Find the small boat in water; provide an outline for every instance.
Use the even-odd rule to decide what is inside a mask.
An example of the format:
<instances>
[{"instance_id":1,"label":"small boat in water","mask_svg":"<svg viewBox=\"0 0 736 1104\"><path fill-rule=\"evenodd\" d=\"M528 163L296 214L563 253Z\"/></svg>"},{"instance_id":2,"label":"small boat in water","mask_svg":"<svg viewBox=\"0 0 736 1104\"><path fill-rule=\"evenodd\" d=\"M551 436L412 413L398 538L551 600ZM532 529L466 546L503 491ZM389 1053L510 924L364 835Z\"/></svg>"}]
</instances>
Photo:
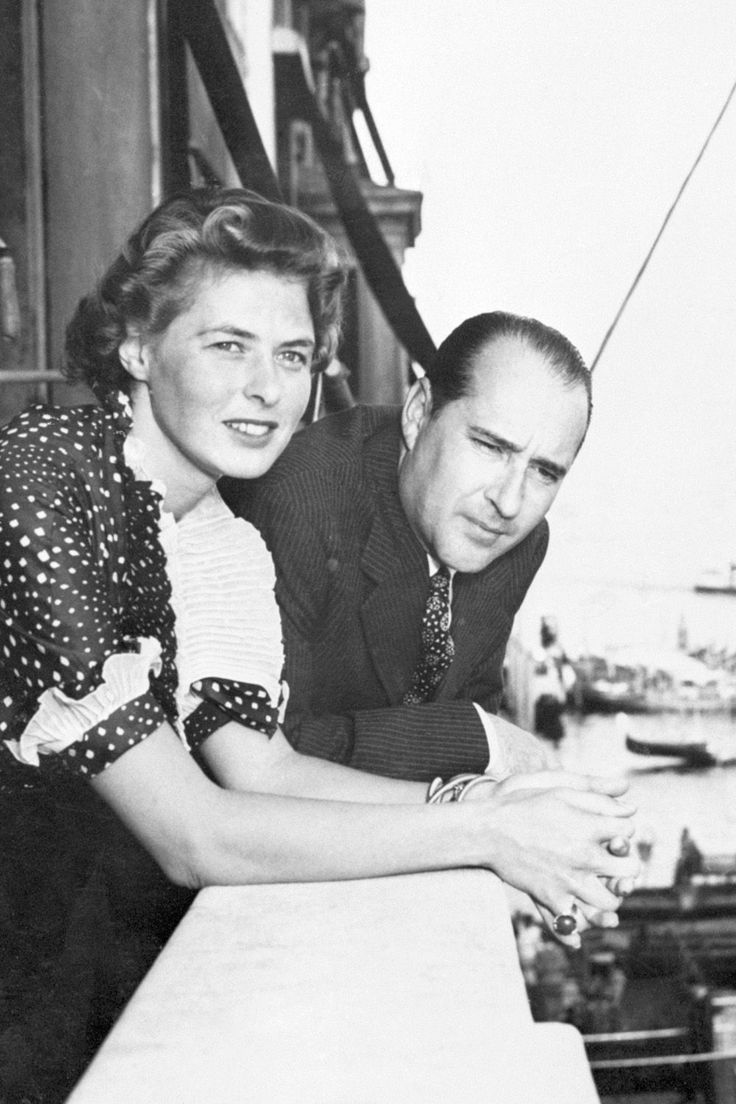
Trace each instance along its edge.
<instances>
[{"instance_id":1,"label":"small boat in water","mask_svg":"<svg viewBox=\"0 0 736 1104\"><path fill-rule=\"evenodd\" d=\"M577 679L575 693L579 706L584 712L615 713L623 710L631 713L648 711L643 676L633 665L619 662L606 656L591 655L581 656L573 665Z\"/></svg>"},{"instance_id":2,"label":"small boat in water","mask_svg":"<svg viewBox=\"0 0 736 1104\"><path fill-rule=\"evenodd\" d=\"M625 740L627 750L640 755L651 756L661 756L679 759L686 765L694 767L709 767L717 764L718 760L705 741L681 741L650 739L640 739L627 734Z\"/></svg>"},{"instance_id":3,"label":"small boat in water","mask_svg":"<svg viewBox=\"0 0 736 1104\"><path fill-rule=\"evenodd\" d=\"M736 595L736 562L731 562L729 566L724 569L709 568L701 572L696 581L694 587L695 591L702 593L731 594Z\"/></svg>"}]
</instances>

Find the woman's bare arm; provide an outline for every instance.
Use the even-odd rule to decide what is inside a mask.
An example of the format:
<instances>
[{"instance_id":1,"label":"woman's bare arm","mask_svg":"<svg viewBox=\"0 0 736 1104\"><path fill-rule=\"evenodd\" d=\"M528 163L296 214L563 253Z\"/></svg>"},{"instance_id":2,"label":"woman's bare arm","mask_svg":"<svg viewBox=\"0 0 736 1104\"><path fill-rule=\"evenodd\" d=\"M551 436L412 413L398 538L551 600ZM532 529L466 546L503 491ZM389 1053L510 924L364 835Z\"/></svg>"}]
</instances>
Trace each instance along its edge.
<instances>
[{"instance_id":1,"label":"woman's bare arm","mask_svg":"<svg viewBox=\"0 0 736 1104\"><path fill-rule=\"evenodd\" d=\"M609 855L604 845L607 839L633 831L633 808L596 789L582 776L560 776L565 783L555 788L515 790L480 801L438 806L317 800L224 790L205 776L167 725L127 752L91 783L145 846L173 881L198 888L204 885L347 879L466 866L486 866L555 912L567 910L573 897L601 910L617 908L618 900L598 877L635 875L636 859Z\"/></svg>"},{"instance_id":2,"label":"woman's bare arm","mask_svg":"<svg viewBox=\"0 0 736 1104\"><path fill-rule=\"evenodd\" d=\"M202 746L202 755L218 781L226 788L299 797L353 802L422 804L426 799L427 785L423 783L392 779L359 771L343 765L301 754L292 747L280 729L270 738L256 730L231 721L214 732Z\"/></svg>"}]
</instances>

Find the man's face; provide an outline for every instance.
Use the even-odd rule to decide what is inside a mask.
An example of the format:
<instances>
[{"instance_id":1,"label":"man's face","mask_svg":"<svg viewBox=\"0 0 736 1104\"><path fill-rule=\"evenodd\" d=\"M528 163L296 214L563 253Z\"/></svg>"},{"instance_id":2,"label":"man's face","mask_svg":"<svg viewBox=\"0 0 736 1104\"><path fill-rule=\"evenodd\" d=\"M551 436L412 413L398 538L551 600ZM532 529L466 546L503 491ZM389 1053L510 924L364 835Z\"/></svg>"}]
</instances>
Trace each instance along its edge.
<instances>
[{"instance_id":1,"label":"man's face","mask_svg":"<svg viewBox=\"0 0 736 1104\"><path fill-rule=\"evenodd\" d=\"M587 423L587 397L583 385L569 387L549 372L544 356L519 339L503 338L486 347L475 360L469 394L444 406L435 418L430 418L431 396L426 380L414 385L405 404L402 422L406 449L399 471L399 491L403 508L414 531L426 550L437 560L461 572L479 572L523 540L546 515L584 437Z\"/></svg>"}]
</instances>

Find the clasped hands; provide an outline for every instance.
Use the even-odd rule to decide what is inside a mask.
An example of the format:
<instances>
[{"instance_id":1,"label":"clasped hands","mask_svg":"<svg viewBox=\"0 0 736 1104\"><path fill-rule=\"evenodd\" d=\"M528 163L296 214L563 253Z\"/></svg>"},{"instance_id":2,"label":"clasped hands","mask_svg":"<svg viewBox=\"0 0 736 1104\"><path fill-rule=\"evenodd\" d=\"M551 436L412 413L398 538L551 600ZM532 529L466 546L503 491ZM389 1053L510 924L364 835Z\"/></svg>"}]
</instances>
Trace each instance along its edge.
<instances>
[{"instance_id":1,"label":"clasped hands","mask_svg":"<svg viewBox=\"0 0 736 1104\"><path fill-rule=\"evenodd\" d=\"M573 947L580 946L580 933L590 926L615 927L618 923L617 911L624 897L632 891L641 865L631 851L631 839L635 830L635 806L624 797L629 786L625 779L601 777L550 769L511 775L494 786L482 787L471 800L486 798L496 805L497 827L503 845L492 867L498 875L533 899L547 927L559 941ZM575 930L567 935L554 928L554 918L562 914L575 916Z\"/></svg>"}]
</instances>

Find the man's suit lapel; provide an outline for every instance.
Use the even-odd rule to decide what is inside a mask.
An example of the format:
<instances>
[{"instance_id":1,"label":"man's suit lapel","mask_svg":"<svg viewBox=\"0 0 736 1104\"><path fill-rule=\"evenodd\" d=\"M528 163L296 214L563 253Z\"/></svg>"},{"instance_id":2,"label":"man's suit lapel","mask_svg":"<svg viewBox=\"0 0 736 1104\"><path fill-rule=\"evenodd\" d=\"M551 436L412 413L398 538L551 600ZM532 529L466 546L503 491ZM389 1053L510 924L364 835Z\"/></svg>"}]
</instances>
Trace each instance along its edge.
<instances>
[{"instance_id":1,"label":"man's suit lapel","mask_svg":"<svg viewBox=\"0 0 736 1104\"><path fill-rule=\"evenodd\" d=\"M399 451L398 425L370 439L364 459L367 477L374 494L375 507L370 531L362 553L362 568L367 580L366 595L361 611L361 620L367 647L377 674L392 702L399 703L408 686L419 657L420 626L427 595L428 572L426 555L408 525L398 497L397 471Z\"/></svg>"},{"instance_id":2,"label":"man's suit lapel","mask_svg":"<svg viewBox=\"0 0 736 1104\"><path fill-rule=\"evenodd\" d=\"M440 689L439 698L453 698L482 659L493 651L495 645L507 637L509 613L505 615L512 586L509 558L502 558L480 573L455 576L453 594L452 633L455 644L455 656Z\"/></svg>"}]
</instances>

